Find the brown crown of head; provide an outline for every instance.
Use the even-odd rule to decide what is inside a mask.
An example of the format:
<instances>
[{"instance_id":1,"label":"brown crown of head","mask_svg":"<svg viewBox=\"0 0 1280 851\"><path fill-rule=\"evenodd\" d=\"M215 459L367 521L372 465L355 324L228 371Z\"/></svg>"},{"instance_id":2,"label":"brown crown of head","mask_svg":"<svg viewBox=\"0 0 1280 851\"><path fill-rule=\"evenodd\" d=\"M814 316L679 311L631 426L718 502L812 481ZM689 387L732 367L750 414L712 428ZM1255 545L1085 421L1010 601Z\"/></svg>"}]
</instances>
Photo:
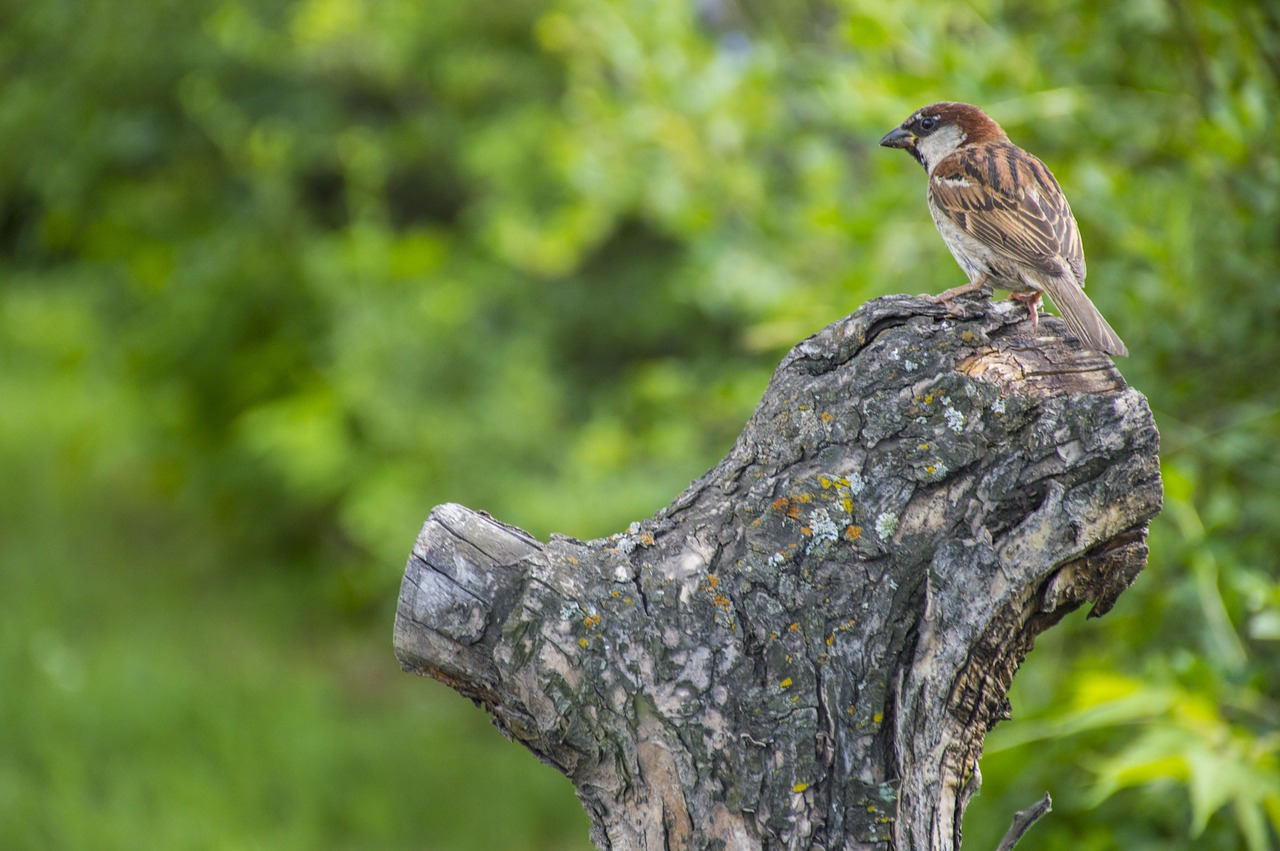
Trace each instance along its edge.
<instances>
[{"instance_id":1,"label":"brown crown of head","mask_svg":"<svg viewBox=\"0 0 1280 851\"><path fill-rule=\"evenodd\" d=\"M957 126L964 132L966 145L1008 141L1008 137L999 125L975 105L957 102L939 102L918 109L880 141L882 146L914 149L914 141L948 124Z\"/></svg>"}]
</instances>

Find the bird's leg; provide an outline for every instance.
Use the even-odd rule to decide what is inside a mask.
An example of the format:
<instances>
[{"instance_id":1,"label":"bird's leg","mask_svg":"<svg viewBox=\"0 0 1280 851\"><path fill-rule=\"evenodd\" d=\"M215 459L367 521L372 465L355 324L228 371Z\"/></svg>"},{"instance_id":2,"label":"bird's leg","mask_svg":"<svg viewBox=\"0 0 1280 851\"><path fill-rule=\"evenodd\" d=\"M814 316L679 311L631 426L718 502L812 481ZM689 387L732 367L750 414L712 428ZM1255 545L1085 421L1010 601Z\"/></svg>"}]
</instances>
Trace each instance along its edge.
<instances>
[{"instance_id":1,"label":"bird's leg","mask_svg":"<svg viewBox=\"0 0 1280 851\"><path fill-rule=\"evenodd\" d=\"M925 295L926 300L936 304L946 304L958 296L979 290L987 286L988 274L984 272L974 279L965 284L947 290L937 296Z\"/></svg>"},{"instance_id":2,"label":"bird's leg","mask_svg":"<svg viewBox=\"0 0 1280 851\"><path fill-rule=\"evenodd\" d=\"M1010 298L1024 304L1027 308L1029 312L1032 325L1032 334L1035 335L1038 331L1038 317L1042 294L1038 291L1033 291L1029 293L1022 293L1010 292Z\"/></svg>"}]
</instances>

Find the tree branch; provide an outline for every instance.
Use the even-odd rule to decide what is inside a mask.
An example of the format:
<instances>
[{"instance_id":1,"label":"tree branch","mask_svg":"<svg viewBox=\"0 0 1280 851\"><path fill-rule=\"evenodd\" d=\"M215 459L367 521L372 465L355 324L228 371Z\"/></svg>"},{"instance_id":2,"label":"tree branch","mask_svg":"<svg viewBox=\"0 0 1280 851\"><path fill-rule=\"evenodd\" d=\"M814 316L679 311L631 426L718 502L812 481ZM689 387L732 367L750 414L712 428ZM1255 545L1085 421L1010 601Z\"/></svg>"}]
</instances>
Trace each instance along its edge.
<instances>
[{"instance_id":1,"label":"tree branch","mask_svg":"<svg viewBox=\"0 0 1280 851\"><path fill-rule=\"evenodd\" d=\"M1050 811L1052 802L1049 794L1047 791L1040 801L1030 807L1015 814L1012 824L1000 843L995 851L1011 851L1021 838L1034 823Z\"/></svg>"}]
</instances>

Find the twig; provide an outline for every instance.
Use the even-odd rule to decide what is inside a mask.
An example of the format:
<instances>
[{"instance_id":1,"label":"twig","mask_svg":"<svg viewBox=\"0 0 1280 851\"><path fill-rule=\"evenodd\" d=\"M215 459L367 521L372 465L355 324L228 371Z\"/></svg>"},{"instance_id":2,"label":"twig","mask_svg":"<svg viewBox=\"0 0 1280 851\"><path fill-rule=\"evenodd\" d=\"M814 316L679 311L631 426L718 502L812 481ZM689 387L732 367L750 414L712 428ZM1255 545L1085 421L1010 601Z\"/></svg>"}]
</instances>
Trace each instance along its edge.
<instances>
[{"instance_id":1,"label":"twig","mask_svg":"<svg viewBox=\"0 0 1280 851\"><path fill-rule=\"evenodd\" d=\"M1032 825L1051 810L1051 798L1047 791L1041 800L1032 806L1015 814L1012 824L995 851L1010 851Z\"/></svg>"}]
</instances>

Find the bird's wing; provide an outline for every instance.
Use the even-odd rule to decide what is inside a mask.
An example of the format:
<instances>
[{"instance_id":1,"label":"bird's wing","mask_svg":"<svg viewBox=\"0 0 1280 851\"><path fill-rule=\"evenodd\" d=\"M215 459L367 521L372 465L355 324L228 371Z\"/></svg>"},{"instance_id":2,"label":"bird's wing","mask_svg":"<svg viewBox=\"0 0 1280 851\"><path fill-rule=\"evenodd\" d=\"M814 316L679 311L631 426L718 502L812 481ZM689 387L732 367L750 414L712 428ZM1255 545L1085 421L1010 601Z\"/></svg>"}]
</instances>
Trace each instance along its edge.
<instances>
[{"instance_id":1,"label":"bird's wing","mask_svg":"<svg viewBox=\"0 0 1280 851\"><path fill-rule=\"evenodd\" d=\"M1058 183L1042 161L1010 143L961 149L940 162L931 175L928 192L937 210L980 242L1045 274L1061 277L1068 267L1082 287L1086 269L1078 226Z\"/></svg>"}]
</instances>

